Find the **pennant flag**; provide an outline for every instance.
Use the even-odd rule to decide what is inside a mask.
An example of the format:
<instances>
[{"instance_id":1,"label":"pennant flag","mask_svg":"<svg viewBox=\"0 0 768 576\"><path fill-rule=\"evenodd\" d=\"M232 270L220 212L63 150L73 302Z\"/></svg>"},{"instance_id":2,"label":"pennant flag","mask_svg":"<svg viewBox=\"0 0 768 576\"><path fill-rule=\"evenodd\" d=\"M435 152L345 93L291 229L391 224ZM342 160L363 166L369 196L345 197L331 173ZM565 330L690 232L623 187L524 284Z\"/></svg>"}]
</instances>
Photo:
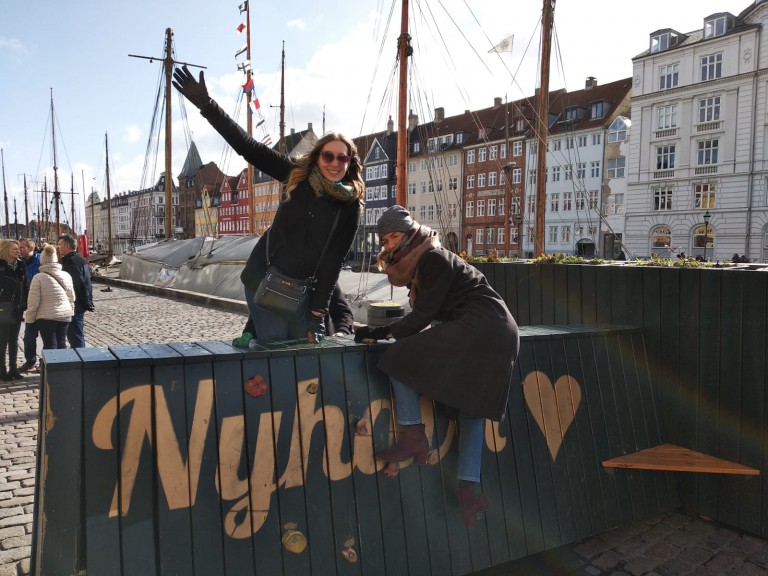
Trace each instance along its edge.
<instances>
[{"instance_id":1,"label":"pennant flag","mask_svg":"<svg viewBox=\"0 0 768 576\"><path fill-rule=\"evenodd\" d=\"M248 1L246 0L246 1L239 5L239 9L240 13L246 12L248 8Z\"/></svg>"},{"instance_id":2,"label":"pennant flag","mask_svg":"<svg viewBox=\"0 0 768 576\"><path fill-rule=\"evenodd\" d=\"M237 57L241 54L247 51L247 49L248 47L246 43L240 50L236 52L235 57Z\"/></svg>"},{"instance_id":3,"label":"pennant flag","mask_svg":"<svg viewBox=\"0 0 768 576\"><path fill-rule=\"evenodd\" d=\"M255 127L256 128L257 128L263 124L265 123L265 119L261 119L257 124Z\"/></svg>"},{"instance_id":4,"label":"pennant flag","mask_svg":"<svg viewBox=\"0 0 768 576\"><path fill-rule=\"evenodd\" d=\"M261 143L265 145L268 145L272 143L271 138L269 134L268 134L262 139Z\"/></svg>"},{"instance_id":5,"label":"pennant flag","mask_svg":"<svg viewBox=\"0 0 768 576\"><path fill-rule=\"evenodd\" d=\"M242 34L245 30L246 29L246 25L243 23L241 23L237 28L238 33Z\"/></svg>"},{"instance_id":6,"label":"pennant flag","mask_svg":"<svg viewBox=\"0 0 768 576\"><path fill-rule=\"evenodd\" d=\"M250 59L246 61L237 65L237 69L241 71L246 71L250 70L251 64Z\"/></svg>"},{"instance_id":7,"label":"pennant flag","mask_svg":"<svg viewBox=\"0 0 768 576\"><path fill-rule=\"evenodd\" d=\"M513 48L514 34L513 34L505 38L490 50L489 49L489 53L495 53L512 52Z\"/></svg>"},{"instance_id":8,"label":"pennant flag","mask_svg":"<svg viewBox=\"0 0 768 576\"><path fill-rule=\"evenodd\" d=\"M249 103L250 110L254 113L260 109L260 104L258 98L254 98L254 100Z\"/></svg>"},{"instance_id":9,"label":"pennant flag","mask_svg":"<svg viewBox=\"0 0 768 576\"><path fill-rule=\"evenodd\" d=\"M243 92L244 93L248 93L253 91L254 87L254 83L253 78L251 78L242 86Z\"/></svg>"}]
</instances>

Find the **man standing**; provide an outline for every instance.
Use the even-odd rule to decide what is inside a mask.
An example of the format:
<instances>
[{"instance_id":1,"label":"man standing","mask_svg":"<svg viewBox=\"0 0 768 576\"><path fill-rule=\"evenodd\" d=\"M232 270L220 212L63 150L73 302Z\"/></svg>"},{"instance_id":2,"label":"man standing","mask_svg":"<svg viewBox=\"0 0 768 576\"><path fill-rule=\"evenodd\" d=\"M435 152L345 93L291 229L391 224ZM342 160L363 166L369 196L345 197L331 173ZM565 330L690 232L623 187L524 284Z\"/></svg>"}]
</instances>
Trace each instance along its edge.
<instances>
[{"instance_id":1,"label":"man standing","mask_svg":"<svg viewBox=\"0 0 768 576\"><path fill-rule=\"evenodd\" d=\"M75 298L74 314L67 330L67 339L71 348L85 348L84 325L84 311L94 311L89 265L87 261L76 252L76 242L74 238L66 233L58 237L57 244L62 269L72 276Z\"/></svg>"},{"instance_id":2,"label":"man standing","mask_svg":"<svg viewBox=\"0 0 768 576\"><path fill-rule=\"evenodd\" d=\"M26 323L23 340L24 346L25 363L18 369L21 374L29 371L35 367L36 361L36 346L38 335L38 328L35 323ZM28 282L30 285L32 279L38 272L40 265L39 254L35 250L35 242L29 238L25 238L19 241L20 258L25 262Z\"/></svg>"}]
</instances>

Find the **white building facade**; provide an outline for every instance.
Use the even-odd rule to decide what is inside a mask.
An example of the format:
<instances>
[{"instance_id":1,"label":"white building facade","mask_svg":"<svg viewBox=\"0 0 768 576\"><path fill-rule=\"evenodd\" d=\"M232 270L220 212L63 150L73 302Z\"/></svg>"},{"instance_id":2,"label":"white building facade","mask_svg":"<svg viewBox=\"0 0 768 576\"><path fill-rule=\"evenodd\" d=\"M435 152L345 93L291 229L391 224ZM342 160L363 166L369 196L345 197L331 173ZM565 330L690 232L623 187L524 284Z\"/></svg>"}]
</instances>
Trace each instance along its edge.
<instances>
[{"instance_id":1,"label":"white building facade","mask_svg":"<svg viewBox=\"0 0 768 576\"><path fill-rule=\"evenodd\" d=\"M655 254L668 257L684 252L689 257L703 257L714 260L730 260L735 253L753 259L768 260L768 149L766 145L766 97L768 93L768 39L761 34L768 22L768 1L758 0L738 15L724 12L702 17L702 28L683 34L671 29L660 29L650 35L648 50L633 59L632 136L629 148L625 232L624 242L631 256L646 257Z\"/></svg>"}]
</instances>

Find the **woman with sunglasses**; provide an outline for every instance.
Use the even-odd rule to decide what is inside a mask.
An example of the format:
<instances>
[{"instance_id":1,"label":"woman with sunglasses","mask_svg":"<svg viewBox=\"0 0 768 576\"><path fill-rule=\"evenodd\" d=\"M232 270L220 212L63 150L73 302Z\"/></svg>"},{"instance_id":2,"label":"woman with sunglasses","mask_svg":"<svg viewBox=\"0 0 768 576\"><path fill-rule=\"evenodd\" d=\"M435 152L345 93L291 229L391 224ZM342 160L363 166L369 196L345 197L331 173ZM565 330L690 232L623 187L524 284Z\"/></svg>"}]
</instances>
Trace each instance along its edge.
<instances>
[{"instance_id":1,"label":"woman with sunglasses","mask_svg":"<svg viewBox=\"0 0 768 576\"><path fill-rule=\"evenodd\" d=\"M325 335L324 318L345 257L351 247L359 222L365 187L362 178L362 165L353 142L341 134L329 133L321 137L309 153L299 158L291 158L253 139L208 96L202 70L197 81L185 66L174 71L174 85L201 113L237 153L256 168L285 184L285 192L276 212L272 225L266 234L259 239L241 275L246 298L259 340L277 340L306 338L311 342L319 342ZM310 298L309 311L301 317L285 318L255 304L254 295L267 270L266 239L269 238L269 263L289 277L303 279L315 276L316 282ZM333 229L325 255L322 250Z\"/></svg>"}]
</instances>

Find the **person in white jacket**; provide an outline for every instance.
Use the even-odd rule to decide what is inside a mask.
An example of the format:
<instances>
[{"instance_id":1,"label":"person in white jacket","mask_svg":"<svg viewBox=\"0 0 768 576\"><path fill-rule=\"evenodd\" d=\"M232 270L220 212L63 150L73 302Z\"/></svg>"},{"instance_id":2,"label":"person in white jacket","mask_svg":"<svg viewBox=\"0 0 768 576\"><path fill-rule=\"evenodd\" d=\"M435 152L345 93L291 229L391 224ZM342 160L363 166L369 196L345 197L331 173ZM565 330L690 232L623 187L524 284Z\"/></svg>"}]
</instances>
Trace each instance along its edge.
<instances>
[{"instance_id":1,"label":"person in white jacket","mask_svg":"<svg viewBox=\"0 0 768 576\"><path fill-rule=\"evenodd\" d=\"M66 336L68 326L74 313L74 307L75 295L71 276L62 270L62 266L58 262L55 247L48 244L40 255L40 268L38 273L34 276L30 285L25 320L27 324L36 323L43 341L43 349L61 349L66 348L67 340Z\"/></svg>"}]
</instances>

